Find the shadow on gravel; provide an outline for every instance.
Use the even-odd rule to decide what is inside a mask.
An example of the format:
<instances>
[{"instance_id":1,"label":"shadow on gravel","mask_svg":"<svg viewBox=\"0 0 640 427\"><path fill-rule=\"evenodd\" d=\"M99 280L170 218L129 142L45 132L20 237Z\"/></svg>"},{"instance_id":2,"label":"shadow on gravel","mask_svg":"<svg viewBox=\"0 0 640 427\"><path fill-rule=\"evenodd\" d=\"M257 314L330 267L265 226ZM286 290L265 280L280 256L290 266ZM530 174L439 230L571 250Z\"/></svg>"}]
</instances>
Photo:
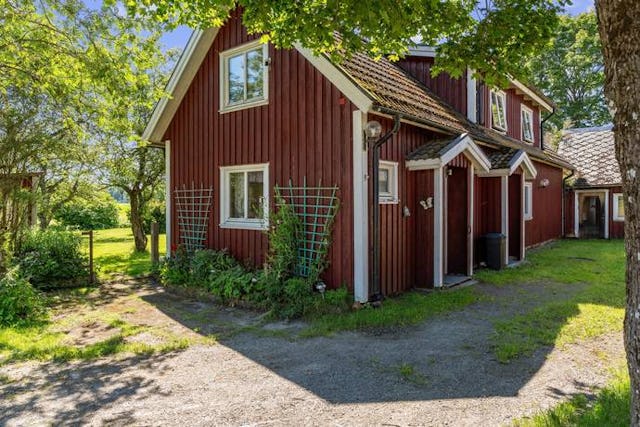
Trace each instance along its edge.
<instances>
[{"instance_id":1,"label":"shadow on gravel","mask_svg":"<svg viewBox=\"0 0 640 427\"><path fill-rule=\"evenodd\" d=\"M176 354L166 353L161 355L134 357L121 360L104 359L98 362L94 361L67 364L62 369L59 363L51 362L40 365L24 380L0 386L0 396L4 402L10 402L14 397L40 389L47 393L30 393L32 397L17 404L2 405L0 416L0 425L6 425L11 419L23 417L27 414L33 414L38 419L46 419L50 425L83 425L91 423L91 417L98 409L122 403L132 399L143 400L152 395L165 394L154 381L144 378L140 375L146 371L157 371L165 360ZM107 421L120 425L128 425L136 421L132 413L127 415L126 411L119 414L117 419ZM56 407L57 413L51 410Z\"/></svg>"},{"instance_id":2,"label":"shadow on gravel","mask_svg":"<svg viewBox=\"0 0 640 427\"><path fill-rule=\"evenodd\" d=\"M200 333L207 334L218 334L220 343L327 401L339 404L371 402L387 402L509 396L516 396L524 385L528 383L544 363L551 348L544 348L527 357L521 357L506 365L497 361L490 343L494 329L492 321L501 314L518 312L523 306L523 299L501 294L499 302L493 301L477 303L461 311L438 317L421 324L407 327L363 332L347 332L328 337L301 339L296 336L303 325L282 323L258 326L259 316L245 311L223 308L210 302L194 301L160 290L143 298L178 322Z\"/></svg>"}]
</instances>

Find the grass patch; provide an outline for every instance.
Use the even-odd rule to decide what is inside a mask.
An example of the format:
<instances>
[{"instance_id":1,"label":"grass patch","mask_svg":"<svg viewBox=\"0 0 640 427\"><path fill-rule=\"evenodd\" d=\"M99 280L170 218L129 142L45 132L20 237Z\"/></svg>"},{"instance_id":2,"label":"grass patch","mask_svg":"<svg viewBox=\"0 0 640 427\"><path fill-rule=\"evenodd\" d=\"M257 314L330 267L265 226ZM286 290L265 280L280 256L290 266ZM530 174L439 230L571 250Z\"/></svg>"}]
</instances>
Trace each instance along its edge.
<instances>
[{"instance_id":1,"label":"grass patch","mask_svg":"<svg viewBox=\"0 0 640 427\"><path fill-rule=\"evenodd\" d=\"M139 355L146 354L161 353L183 349L191 345L193 340L179 336L157 328L135 325L127 322L114 313L95 313L87 315L68 316L56 323L44 322L27 326L0 329L0 363L4 364L17 361L33 360L46 361L52 360L59 362L74 360L89 360L121 353L135 354ZM113 331L103 338L82 346L69 341L69 331L84 327L91 330L97 325L104 325L106 329ZM142 333L146 333L159 338L160 342L155 344L126 340Z\"/></svg>"},{"instance_id":2,"label":"grass patch","mask_svg":"<svg viewBox=\"0 0 640 427\"><path fill-rule=\"evenodd\" d=\"M598 392L593 400L584 395L579 395L566 402L560 404L552 409L539 414L529 419L520 420L514 423L518 427L552 427L571 426L594 427L608 426L617 427L629 426L630 406L630 383L626 368L620 368L615 373L613 380L604 388Z\"/></svg>"},{"instance_id":3,"label":"grass patch","mask_svg":"<svg viewBox=\"0 0 640 427\"><path fill-rule=\"evenodd\" d=\"M133 276L145 275L151 273L152 269L149 252L136 252L134 246L134 240L130 228L113 228L115 229L98 230L94 232L94 259L98 269L99 273L103 275L115 273L125 274ZM166 235L161 234L159 240L159 248L161 256L165 254L166 244ZM84 244L88 247L88 242Z\"/></svg>"},{"instance_id":4,"label":"grass patch","mask_svg":"<svg viewBox=\"0 0 640 427\"><path fill-rule=\"evenodd\" d=\"M310 320L310 326L300 333L300 337L327 336L339 331L352 330L361 330L412 325L438 314L461 309L466 306L480 300L479 294L472 288L465 288L460 290L435 292L427 294L412 292L407 293L395 298L390 298L384 301L381 308L369 308L338 314L329 314Z\"/></svg>"},{"instance_id":5,"label":"grass patch","mask_svg":"<svg viewBox=\"0 0 640 427\"><path fill-rule=\"evenodd\" d=\"M493 341L498 361L507 362L522 355L527 355L542 346L555 345L564 345L622 330L625 304L625 260L624 245L622 241L574 241L559 241L545 248L532 252L527 263L519 267L500 271L481 271L475 276L480 280L501 285L516 285L529 282L556 283L565 286L582 285L573 295L565 299L543 304L525 313L495 322L495 333Z\"/></svg>"}]
</instances>

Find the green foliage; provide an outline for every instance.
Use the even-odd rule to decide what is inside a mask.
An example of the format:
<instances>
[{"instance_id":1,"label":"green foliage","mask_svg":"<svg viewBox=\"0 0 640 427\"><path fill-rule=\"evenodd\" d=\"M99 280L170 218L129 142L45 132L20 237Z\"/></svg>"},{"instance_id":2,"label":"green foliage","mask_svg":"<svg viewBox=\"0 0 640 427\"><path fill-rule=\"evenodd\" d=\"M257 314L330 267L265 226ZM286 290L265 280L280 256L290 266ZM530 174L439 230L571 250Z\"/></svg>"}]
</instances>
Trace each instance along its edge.
<instances>
[{"instance_id":1,"label":"green foliage","mask_svg":"<svg viewBox=\"0 0 640 427\"><path fill-rule=\"evenodd\" d=\"M27 235L15 254L15 260L24 274L35 287L42 289L49 289L59 287L65 287L78 284L79 281L88 277L88 258L81 252L82 237L77 233L66 231L50 230L34 231Z\"/></svg>"},{"instance_id":2,"label":"green foliage","mask_svg":"<svg viewBox=\"0 0 640 427\"><path fill-rule=\"evenodd\" d=\"M31 323L41 318L45 311L45 307L42 298L29 282L22 274L19 269L14 267L10 270L2 277L0 277L0 327Z\"/></svg>"},{"instance_id":3,"label":"green foliage","mask_svg":"<svg viewBox=\"0 0 640 427\"><path fill-rule=\"evenodd\" d=\"M279 282L283 282L294 275L294 271L298 256L298 241L301 237L302 230L302 224L291 205L287 204L278 194L275 203L279 208L269 214L270 226L267 232L269 241L268 270L268 274L274 276L269 280Z\"/></svg>"},{"instance_id":4,"label":"green foliage","mask_svg":"<svg viewBox=\"0 0 640 427\"><path fill-rule=\"evenodd\" d=\"M604 62L595 12L592 11L575 16L564 15L560 17L560 23L555 35L548 45L529 61L526 68L529 80L557 103L558 107L557 112L549 121L558 129L565 127L583 127L604 125L611 121L603 92L604 86Z\"/></svg>"},{"instance_id":5,"label":"green foliage","mask_svg":"<svg viewBox=\"0 0 640 427\"><path fill-rule=\"evenodd\" d=\"M616 370L612 381L597 393L594 400L582 394L577 395L567 402L562 403L548 411L538 414L531 418L516 421L515 425L521 427L557 427L570 426L593 427L609 426L614 427L624 427L629 425L630 401L630 385L628 373L624 367Z\"/></svg>"},{"instance_id":6,"label":"green foliage","mask_svg":"<svg viewBox=\"0 0 640 427\"><path fill-rule=\"evenodd\" d=\"M159 226L159 233L166 233L166 207L164 201L152 200L145 206L145 210L143 214L143 219L144 229L146 234L150 234L151 230L151 225L153 222L157 222Z\"/></svg>"},{"instance_id":7,"label":"green foliage","mask_svg":"<svg viewBox=\"0 0 640 427\"><path fill-rule=\"evenodd\" d=\"M496 321L493 342L498 360L505 363L518 357L529 354L542 346L563 345L598 336L610 332L622 330L625 304L625 262L624 245L622 241L598 241L581 240L557 242L529 254L527 263L520 266L502 271L479 271L475 278L494 284L516 286L524 283L541 282L557 283L572 294L569 298L551 301L509 318Z\"/></svg>"},{"instance_id":8,"label":"green foliage","mask_svg":"<svg viewBox=\"0 0 640 427\"><path fill-rule=\"evenodd\" d=\"M569 0L504 0L487 2L450 0L438 1L406 0L400 3L373 3L356 0L345 0L337 2L292 2L256 0L207 0L196 2L183 2L175 0L151 0L144 2L126 2L130 15L151 15L159 21L204 28L219 27L228 19L230 11L240 6L244 12L242 20L250 33L262 35L262 40L271 42L279 48L290 48L297 42L319 54L329 54L336 60L357 52L365 52L374 57L390 55L393 60L405 54L415 36L419 35L425 44L439 47L438 70L445 69L455 76L461 76L468 65L492 83L502 80L508 74L520 77L525 60L538 52L553 35L558 21L557 15Z\"/></svg>"},{"instance_id":9,"label":"green foliage","mask_svg":"<svg viewBox=\"0 0 640 427\"><path fill-rule=\"evenodd\" d=\"M117 229L99 230L94 233L94 260L97 269L100 275L108 275L113 273L134 276L146 275L152 273L152 267L149 252L139 252L134 250L134 240L130 229L124 228L115 228ZM166 244L166 235L162 234L159 237L159 246L160 256L164 255Z\"/></svg>"},{"instance_id":10,"label":"green foliage","mask_svg":"<svg viewBox=\"0 0 640 427\"><path fill-rule=\"evenodd\" d=\"M65 205L55 214L55 218L61 225L77 227L82 230L94 230L112 228L118 225L119 216L118 207L114 200L109 195L108 198L99 198L92 200L78 200Z\"/></svg>"}]
</instances>

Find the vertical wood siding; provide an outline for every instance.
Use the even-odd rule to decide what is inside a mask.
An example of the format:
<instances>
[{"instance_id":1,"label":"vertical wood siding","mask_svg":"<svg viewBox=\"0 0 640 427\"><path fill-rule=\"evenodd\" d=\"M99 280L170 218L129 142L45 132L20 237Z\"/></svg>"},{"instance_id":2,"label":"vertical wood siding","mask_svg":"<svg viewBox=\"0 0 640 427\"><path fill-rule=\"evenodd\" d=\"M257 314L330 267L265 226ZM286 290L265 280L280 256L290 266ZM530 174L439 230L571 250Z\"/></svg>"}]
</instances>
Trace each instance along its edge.
<instances>
[{"instance_id":1,"label":"vertical wood siding","mask_svg":"<svg viewBox=\"0 0 640 427\"><path fill-rule=\"evenodd\" d=\"M174 188L193 184L214 188L213 210L210 216L207 248L226 249L239 259L260 267L269 248L267 238L261 231L219 228L220 191L219 166L269 163L270 192L273 203L273 186L277 183L283 185L291 178L295 184L300 184L306 175L308 184L339 185L340 209L334 224L333 241L329 254L330 265L324 277L330 287L337 287L345 283L352 289L353 272L352 157L352 112L356 109L341 93L295 50L276 50L270 45L268 54L272 60L269 69L269 105L219 114L219 53L255 39L247 34L236 11L219 33L202 64L165 135L172 142L171 159L171 181ZM177 219L174 203L173 218L173 244L178 244Z\"/></svg>"},{"instance_id":2,"label":"vertical wood siding","mask_svg":"<svg viewBox=\"0 0 640 427\"><path fill-rule=\"evenodd\" d=\"M530 246L561 237L561 215L562 193L562 181L563 175L561 169L542 163L534 161L534 165L538 172L537 177L532 181L533 203L533 218L525 222L525 246ZM540 182L545 179L549 179L549 185L544 188L540 186Z\"/></svg>"},{"instance_id":3,"label":"vertical wood siding","mask_svg":"<svg viewBox=\"0 0 640 427\"><path fill-rule=\"evenodd\" d=\"M381 204L381 289L385 295L395 295L416 286L424 287L432 284L433 270L433 209L426 211L419 205L419 201L433 196L433 171L409 172L405 165L405 156L420 146L437 137L434 133L403 123L398 133L381 148L381 159L398 162L398 180L399 202L395 204ZM394 121L378 116L370 115L368 120L378 120L383 126L383 133L392 128ZM405 217L402 211L406 205L409 209L411 216ZM420 269L419 276L419 284L416 280L416 268ZM420 247L416 248L416 240L422 241ZM369 199L373 200L371 192Z\"/></svg>"},{"instance_id":4,"label":"vertical wood siding","mask_svg":"<svg viewBox=\"0 0 640 427\"><path fill-rule=\"evenodd\" d=\"M502 215L501 206L502 202L501 189L501 181L500 177L482 177L475 176L474 189L475 194L474 217L474 262L477 266L480 262L486 261L484 242L482 237L488 233L501 233L501 221Z\"/></svg>"},{"instance_id":5,"label":"vertical wood siding","mask_svg":"<svg viewBox=\"0 0 640 427\"><path fill-rule=\"evenodd\" d=\"M432 91L456 110L466 116L467 112L467 95L466 76L457 79L453 78L447 73L440 73L435 79L431 75L431 69L434 64L434 58L426 57L409 56L396 63L402 68L419 81L432 90Z\"/></svg>"},{"instance_id":6,"label":"vertical wood siding","mask_svg":"<svg viewBox=\"0 0 640 427\"><path fill-rule=\"evenodd\" d=\"M518 95L514 89L510 89L503 91L506 93L507 127L507 135L518 140L522 140L521 114L521 104L529 107L533 112L533 120L534 146L540 147L540 108L525 100L523 95ZM491 128L492 119L490 105L490 88L483 84L481 92L478 96L483 96L484 114L484 126Z\"/></svg>"}]
</instances>

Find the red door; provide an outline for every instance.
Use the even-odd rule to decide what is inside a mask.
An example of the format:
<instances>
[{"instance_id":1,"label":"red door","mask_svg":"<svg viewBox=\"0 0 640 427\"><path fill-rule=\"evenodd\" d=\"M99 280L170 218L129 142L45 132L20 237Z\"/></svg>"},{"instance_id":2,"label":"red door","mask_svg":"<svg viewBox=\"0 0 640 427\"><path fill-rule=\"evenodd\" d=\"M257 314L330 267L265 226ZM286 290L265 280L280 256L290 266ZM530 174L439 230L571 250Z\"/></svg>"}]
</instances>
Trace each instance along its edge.
<instances>
[{"instance_id":1,"label":"red door","mask_svg":"<svg viewBox=\"0 0 640 427\"><path fill-rule=\"evenodd\" d=\"M468 238L469 234L468 211L468 174L466 168L454 167L447 167L447 213L447 274L458 274L467 275Z\"/></svg>"},{"instance_id":2,"label":"red door","mask_svg":"<svg viewBox=\"0 0 640 427\"><path fill-rule=\"evenodd\" d=\"M518 174L514 174L509 177L508 188L509 186L509 227L508 256L520 260L521 240L522 231L521 224L523 212L522 205L522 175Z\"/></svg>"},{"instance_id":3,"label":"red door","mask_svg":"<svg viewBox=\"0 0 640 427\"><path fill-rule=\"evenodd\" d=\"M415 287L433 287L433 228L434 212L432 208L427 208L429 200L433 195L433 171L420 171L412 172L415 181L415 198L412 202L412 215L415 219L414 248L414 255Z\"/></svg>"}]
</instances>

